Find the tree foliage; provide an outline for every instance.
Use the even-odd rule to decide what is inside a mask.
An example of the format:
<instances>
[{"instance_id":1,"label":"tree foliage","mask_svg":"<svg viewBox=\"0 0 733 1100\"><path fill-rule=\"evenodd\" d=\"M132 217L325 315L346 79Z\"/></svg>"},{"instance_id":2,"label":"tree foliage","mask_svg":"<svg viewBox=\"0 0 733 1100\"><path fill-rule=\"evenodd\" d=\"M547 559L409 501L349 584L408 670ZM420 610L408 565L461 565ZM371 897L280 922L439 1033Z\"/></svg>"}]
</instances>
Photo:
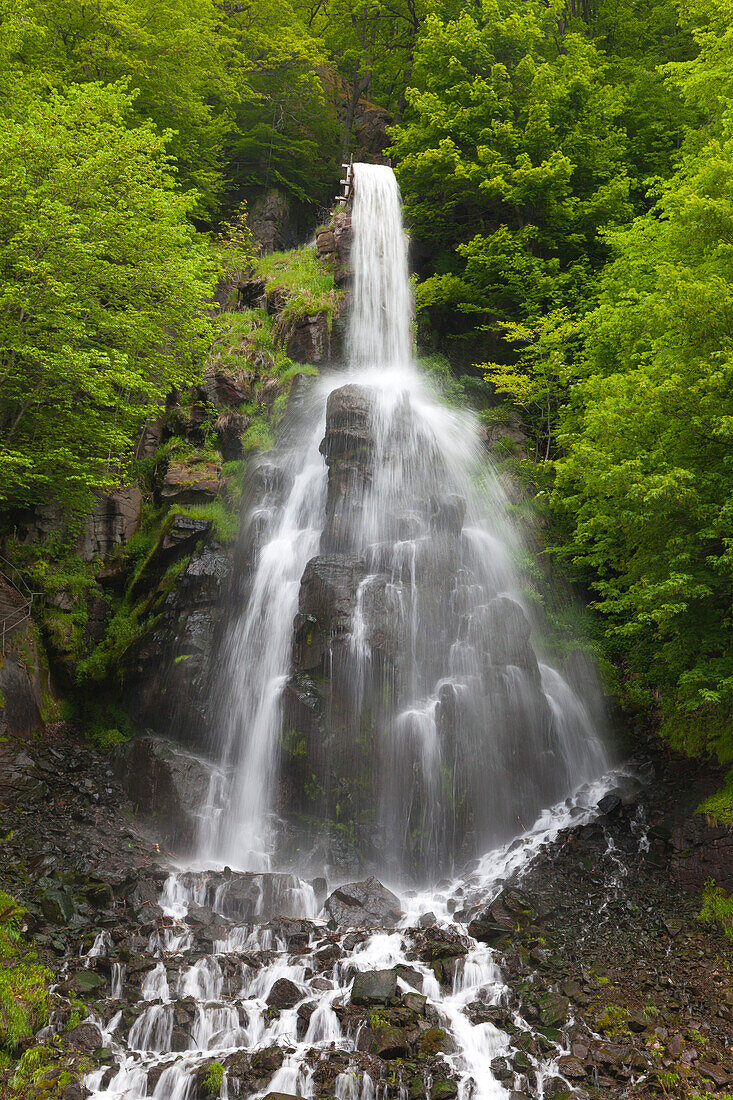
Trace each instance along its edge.
<instances>
[{"instance_id":1,"label":"tree foliage","mask_svg":"<svg viewBox=\"0 0 733 1100\"><path fill-rule=\"evenodd\" d=\"M699 59L667 70L696 105L707 113L705 130L689 136L689 150L671 180L660 186L653 210L611 237L615 258L603 276L599 305L584 319L585 349L578 382L563 416L564 456L557 466L556 503L572 520L570 547L577 562L590 571L616 655L628 670L629 689L636 698L658 707L671 738L698 751L707 744L724 756L732 756L733 650L730 643L733 614L733 137L732 36L718 33L727 7L717 1L688 7L688 17L698 19Z\"/></svg>"},{"instance_id":2,"label":"tree foliage","mask_svg":"<svg viewBox=\"0 0 733 1100\"><path fill-rule=\"evenodd\" d=\"M190 379L197 345L207 326L202 312L212 288L212 265L186 217L194 200L176 192L164 142L149 125L128 126L134 101L122 88L88 83L36 103L21 122L5 118L0 124L0 439L3 471L0 502L20 506L51 497L71 504L84 502L91 488L115 484L123 470L139 427L163 403L167 390Z\"/></svg>"}]
</instances>

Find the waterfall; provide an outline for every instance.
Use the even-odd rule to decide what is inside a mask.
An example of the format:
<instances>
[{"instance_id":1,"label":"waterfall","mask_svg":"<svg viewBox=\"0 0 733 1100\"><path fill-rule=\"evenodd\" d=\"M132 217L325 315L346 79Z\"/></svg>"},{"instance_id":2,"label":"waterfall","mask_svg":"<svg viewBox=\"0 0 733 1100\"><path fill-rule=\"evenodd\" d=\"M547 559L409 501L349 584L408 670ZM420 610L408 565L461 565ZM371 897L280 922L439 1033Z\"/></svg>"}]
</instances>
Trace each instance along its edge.
<instances>
[{"instance_id":1,"label":"waterfall","mask_svg":"<svg viewBox=\"0 0 733 1100\"><path fill-rule=\"evenodd\" d=\"M355 164L352 221L352 285L346 365L314 381L289 411L289 425L275 451L260 458L252 475L252 497L241 536L242 573L223 654L216 710L225 788L214 785L199 835L200 858L254 871L271 866L285 809L297 816L297 848L317 844L328 860L335 849L323 835L336 835L340 851L398 879L407 873L425 880L523 830L543 809L604 770L606 762L590 698L579 698L547 661L511 563L519 541L507 518L506 500L482 449L477 417L445 405L415 364L411 346L411 297L399 189L390 167Z\"/></svg>"}]
</instances>

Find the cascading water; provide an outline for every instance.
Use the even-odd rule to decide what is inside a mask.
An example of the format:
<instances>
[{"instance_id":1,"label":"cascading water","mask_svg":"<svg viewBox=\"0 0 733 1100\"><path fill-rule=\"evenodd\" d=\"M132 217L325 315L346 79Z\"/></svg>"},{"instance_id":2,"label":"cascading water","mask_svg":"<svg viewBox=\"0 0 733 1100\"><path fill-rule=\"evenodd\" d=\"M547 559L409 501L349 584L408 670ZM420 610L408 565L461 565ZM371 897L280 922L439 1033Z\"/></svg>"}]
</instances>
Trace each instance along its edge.
<instances>
[{"instance_id":1,"label":"cascading water","mask_svg":"<svg viewBox=\"0 0 733 1100\"><path fill-rule=\"evenodd\" d=\"M273 827L281 788L302 819L349 837L350 850L397 881L406 874L437 878L455 864L520 831L545 807L604 770L604 751L585 704L542 658L509 561L517 540L506 520L505 498L483 455L475 416L443 405L412 359L407 251L397 184L390 168L354 164L351 265L353 274L346 368L318 379L290 411L290 425L277 450L259 461L257 493L241 535L248 568L242 584L242 613L233 618L225 649L219 704L222 768L202 820L200 858L244 869L268 868L276 843Z\"/></svg>"}]
</instances>

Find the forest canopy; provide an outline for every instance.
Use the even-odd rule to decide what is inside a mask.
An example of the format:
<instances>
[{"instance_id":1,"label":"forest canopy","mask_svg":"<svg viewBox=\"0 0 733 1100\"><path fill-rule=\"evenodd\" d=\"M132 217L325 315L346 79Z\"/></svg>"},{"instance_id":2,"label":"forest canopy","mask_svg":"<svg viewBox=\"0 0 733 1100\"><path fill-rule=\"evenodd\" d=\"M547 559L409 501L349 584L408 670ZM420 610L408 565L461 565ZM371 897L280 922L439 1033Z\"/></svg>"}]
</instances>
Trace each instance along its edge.
<instances>
[{"instance_id":1,"label":"forest canopy","mask_svg":"<svg viewBox=\"0 0 733 1100\"><path fill-rule=\"evenodd\" d=\"M359 144L359 112L373 111L391 123L382 137L402 188L417 269L418 340L424 353L442 352L491 412L510 407L528 438L522 475L553 511L544 516L548 546L591 594L601 623L602 645L620 671L625 702L652 716L678 745L733 757L733 658L730 645L733 526L731 327L733 304L733 4L728 0L656 0L641 7L630 0L354 0L264 0L260 2L153 0L0 0L0 389L1 505L16 508L50 498L78 510L93 492L125 481L139 427L160 410L170 389L197 380L210 336L210 305L221 262L212 243L244 200L275 187L314 222L335 194L342 155L379 156Z\"/></svg>"}]
</instances>

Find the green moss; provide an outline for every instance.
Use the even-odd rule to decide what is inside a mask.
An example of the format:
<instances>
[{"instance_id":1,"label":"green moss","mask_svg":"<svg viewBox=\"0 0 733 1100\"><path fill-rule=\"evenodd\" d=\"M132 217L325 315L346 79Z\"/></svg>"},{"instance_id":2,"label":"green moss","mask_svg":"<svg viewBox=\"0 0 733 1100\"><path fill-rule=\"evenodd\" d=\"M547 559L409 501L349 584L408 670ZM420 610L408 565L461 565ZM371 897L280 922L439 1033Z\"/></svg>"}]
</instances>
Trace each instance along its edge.
<instances>
[{"instance_id":1,"label":"green moss","mask_svg":"<svg viewBox=\"0 0 733 1100\"><path fill-rule=\"evenodd\" d=\"M733 941L733 896L729 895L723 888L716 886L714 882L708 882L703 889L702 896L702 908L697 918L708 923L716 923L721 926L727 938Z\"/></svg>"},{"instance_id":2,"label":"green moss","mask_svg":"<svg viewBox=\"0 0 733 1100\"><path fill-rule=\"evenodd\" d=\"M608 1004L604 1008L598 1015L596 1019L597 1026L607 1034L612 1037L620 1037L629 1034L628 1022L629 1016L628 1011L621 1006L614 1004Z\"/></svg>"},{"instance_id":3,"label":"green moss","mask_svg":"<svg viewBox=\"0 0 733 1100\"><path fill-rule=\"evenodd\" d=\"M0 891L0 1049L11 1055L20 1040L31 1035L49 1021L49 998L48 987L53 978L51 972L39 963L36 953L25 937L27 911L5 892Z\"/></svg>"},{"instance_id":4,"label":"green moss","mask_svg":"<svg viewBox=\"0 0 733 1100\"><path fill-rule=\"evenodd\" d=\"M202 1083L205 1090L211 1095L216 1096L220 1094L223 1083L224 1075L224 1066L218 1062L214 1062L209 1066Z\"/></svg>"},{"instance_id":5,"label":"green moss","mask_svg":"<svg viewBox=\"0 0 733 1100\"><path fill-rule=\"evenodd\" d=\"M696 812L710 817L720 824L727 825L733 824L733 768L728 773L723 787L699 805Z\"/></svg>"}]
</instances>

